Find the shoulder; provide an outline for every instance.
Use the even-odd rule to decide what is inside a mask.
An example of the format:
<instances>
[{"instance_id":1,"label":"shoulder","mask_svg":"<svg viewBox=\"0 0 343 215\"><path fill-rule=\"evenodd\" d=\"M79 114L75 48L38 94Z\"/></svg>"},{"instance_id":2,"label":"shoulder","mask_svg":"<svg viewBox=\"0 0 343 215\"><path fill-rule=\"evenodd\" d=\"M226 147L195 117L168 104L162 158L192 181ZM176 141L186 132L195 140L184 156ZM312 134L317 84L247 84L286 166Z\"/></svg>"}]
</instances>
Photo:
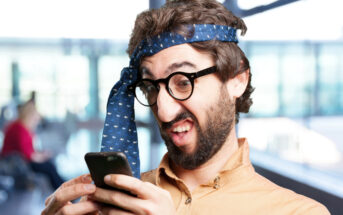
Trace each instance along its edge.
<instances>
[{"instance_id":1,"label":"shoulder","mask_svg":"<svg viewBox=\"0 0 343 215\"><path fill-rule=\"evenodd\" d=\"M291 190L281 187L262 176L256 173L253 178L255 179L250 182L253 188L253 192L259 192L265 201L263 202L268 202L270 208L274 208L279 211L279 214L295 214L326 215L330 214L326 207L320 203L312 199L302 195L298 194Z\"/></svg>"},{"instance_id":2,"label":"shoulder","mask_svg":"<svg viewBox=\"0 0 343 215\"><path fill-rule=\"evenodd\" d=\"M12 132L19 133L26 133L27 131L27 130L24 125L20 122L19 121L15 121L11 123L6 127L6 133L14 133Z\"/></svg>"},{"instance_id":3,"label":"shoulder","mask_svg":"<svg viewBox=\"0 0 343 215\"><path fill-rule=\"evenodd\" d=\"M156 175L157 169L155 169L142 173L141 174L141 180L145 182L149 182L153 184L156 184Z\"/></svg>"}]
</instances>

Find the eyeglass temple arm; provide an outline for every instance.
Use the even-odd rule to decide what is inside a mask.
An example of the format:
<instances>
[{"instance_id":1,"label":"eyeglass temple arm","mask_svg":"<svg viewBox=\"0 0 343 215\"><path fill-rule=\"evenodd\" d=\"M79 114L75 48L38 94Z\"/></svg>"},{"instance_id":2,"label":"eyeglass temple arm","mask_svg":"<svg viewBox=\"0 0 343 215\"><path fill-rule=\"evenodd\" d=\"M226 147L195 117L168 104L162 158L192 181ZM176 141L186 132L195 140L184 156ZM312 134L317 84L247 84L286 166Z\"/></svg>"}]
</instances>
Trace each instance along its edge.
<instances>
[{"instance_id":1,"label":"eyeglass temple arm","mask_svg":"<svg viewBox=\"0 0 343 215\"><path fill-rule=\"evenodd\" d=\"M216 66L212 66L214 67L207 68L198 72L194 74L196 78L209 74L216 72L217 70Z\"/></svg>"}]
</instances>

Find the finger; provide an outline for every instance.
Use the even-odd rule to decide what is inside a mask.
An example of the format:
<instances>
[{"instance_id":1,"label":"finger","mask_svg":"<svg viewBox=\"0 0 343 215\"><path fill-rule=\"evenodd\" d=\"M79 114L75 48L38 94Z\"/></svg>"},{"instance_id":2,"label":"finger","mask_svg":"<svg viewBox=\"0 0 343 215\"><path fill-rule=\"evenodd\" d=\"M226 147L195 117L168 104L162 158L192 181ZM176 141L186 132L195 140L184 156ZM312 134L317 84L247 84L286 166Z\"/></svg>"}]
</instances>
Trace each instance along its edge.
<instances>
[{"instance_id":1,"label":"finger","mask_svg":"<svg viewBox=\"0 0 343 215\"><path fill-rule=\"evenodd\" d=\"M87 196L82 196L80 200L80 202L85 201L89 200L88 199Z\"/></svg>"},{"instance_id":2,"label":"finger","mask_svg":"<svg viewBox=\"0 0 343 215\"><path fill-rule=\"evenodd\" d=\"M118 174L109 174L111 175L107 175L104 179L105 183L109 185L110 186L121 189L126 190L136 195L140 198L145 199L151 198L153 197L156 190L155 188L156 186L151 187L148 182L144 182L136 178L129 176Z\"/></svg>"},{"instance_id":3,"label":"finger","mask_svg":"<svg viewBox=\"0 0 343 215\"><path fill-rule=\"evenodd\" d=\"M132 215L134 214L128 211L125 211L118 208L110 207L103 207L101 210L101 215Z\"/></svg>"},{"instance_id":4,"label":"finger","mask_svg":"<svg viewBox=\"0 0 343 215\"><path fill-rule=\"evenodd\" d=\"M55 193L52 194L46 198L45 202L45 206L47 206L50 202L54 194Z\"/></svg>"},{"instance_id":5,"label":"finger","mask_svg":"<svg viewBox=\"0 0 343 215\"><path fill-rule=\"evenodd\" d=\"M90 201L83 201L85 202L81 202L64 206L64 207L59 210L56 215L67 215L69 214L78 215L90 213L98 211L101 209L100 205L94 202Z\"/></svg>"},{"instance_id":6,"label":"finger","mask_svg":"<svg viewBox=\"0 0 343 215\"><path fill-rule=\"evenodd\" d=\"M54 196L57 190L70 186L75 184L82 183L91 183L92 181L92 177L91 179L90 174L85 174L78 177L68 181L64 183L51 195L45 200L45 206L47 206L50 202Z\"/></svg>"},{"instance_id":7,"label":"finger","mask_svg":"<svg viewBox=\"0 0 343 215\"><path fill-rule=\"evenodd\" d=\"M54 213L58 210L69 201L76 199L82 196L87 195L94 193L96 189L95 185L91 184L75 184L75 185L62 188L57 190L50 201L47 207L47 212Z\"/></svg>"},{"instance_id":8,"label":"finger","mask_svg":"<svg viewBox=\"0 0 343 215\"><path fill-rule=\"evenodd\" d=\"M142 204L144 204L143 200L140 199L136 197L134 197L123 192L115 190L111 190L99 188L97 188L95 193L90 196L91 199L100 202L116 206L125 210L136 212L140 211L140 208L142 208Z\"/></svg>"},{"instance_id":9,"label":"finger","mask_svg":"<svg viewBox=\"0 0 343 215\"><path fill-rule=\"evenodd\" d=\"M62 184L60 188L64 188L75 184L86 183L90 183L92 182L92 178L91 178L90 174L85 174L70 180Z\"/></svg>"}]
</instances>

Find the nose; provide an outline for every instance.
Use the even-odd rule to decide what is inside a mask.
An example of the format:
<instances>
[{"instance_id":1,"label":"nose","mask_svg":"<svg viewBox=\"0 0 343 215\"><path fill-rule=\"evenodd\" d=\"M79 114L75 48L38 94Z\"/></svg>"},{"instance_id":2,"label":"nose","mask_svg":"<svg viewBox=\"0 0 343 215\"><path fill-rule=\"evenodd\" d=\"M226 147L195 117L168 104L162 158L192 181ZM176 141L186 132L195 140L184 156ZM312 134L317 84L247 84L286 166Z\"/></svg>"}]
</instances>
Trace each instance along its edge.
<instances>
[{"instance_id":1,"label":"nose","mask_svg":"<svg viewBox=\"0 0 343 215\"><path fill-rule=\"evenodd\" d=\"M162 122L169 122L173 120L177 115L177 114L181 112L182 107L180 103L180 101L175 100L167 91L167 90L164 84L160 84L160 88L156 103L157 107L156 109L157 113L158 120Z\"/></svg>"}]
</instances>

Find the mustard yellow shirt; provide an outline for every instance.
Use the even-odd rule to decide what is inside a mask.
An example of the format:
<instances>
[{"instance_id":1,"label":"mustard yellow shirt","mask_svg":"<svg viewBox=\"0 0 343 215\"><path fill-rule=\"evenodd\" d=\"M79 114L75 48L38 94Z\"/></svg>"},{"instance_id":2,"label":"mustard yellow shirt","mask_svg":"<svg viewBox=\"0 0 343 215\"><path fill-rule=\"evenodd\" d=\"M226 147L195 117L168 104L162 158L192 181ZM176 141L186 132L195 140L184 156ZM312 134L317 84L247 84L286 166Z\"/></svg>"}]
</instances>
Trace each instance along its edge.
<instances>
[{"instance_id":1,"label":"mustard yellow shirt","mask_svg":"<svg viewBox=\"0 0 343 215\"><path fill-rule=\"evenodd\" d=\"M330 214L326 207L316 201L287 189L280 187L262 176L256 173L249 159L249 147L247 141L243 138L239 140L239 148L228 161L216 177L208 183L200 186L191 193L182 180L177 177L170 168L167 153L163 158L159 167L156 169L142 174L142 180L150 182L170 192L178 215L206 215L213 214L218 215L222 214L239 215L297 215L301 214L312 215L325 215Z\"/></svg>"}]
</instances>

